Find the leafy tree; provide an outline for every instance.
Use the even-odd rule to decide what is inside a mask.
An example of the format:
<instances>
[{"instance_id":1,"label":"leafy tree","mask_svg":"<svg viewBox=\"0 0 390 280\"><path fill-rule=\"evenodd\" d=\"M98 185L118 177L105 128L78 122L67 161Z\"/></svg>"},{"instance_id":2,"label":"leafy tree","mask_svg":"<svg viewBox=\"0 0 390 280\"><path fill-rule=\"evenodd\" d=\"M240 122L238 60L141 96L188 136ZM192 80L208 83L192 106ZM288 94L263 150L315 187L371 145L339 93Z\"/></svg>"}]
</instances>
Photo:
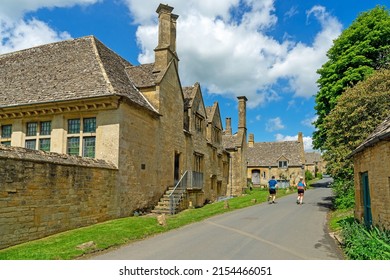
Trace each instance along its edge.
<instances>
[{"instance_id":1,"label":"leafy tree","mask_svg":"<svg viewBox=\"0 0 390 280\"><path fill-rule=\"evenodd\" d=\"M390 12L383 7L378 6L371 10L360 14L356 20L346 29L342 33L334 42L333 46L329 50L327 54L329 60L316 72L321 76L317 82L319 86L319 90L316 96L316 104L315 108L319 119L315 122L316 130L313 135L313 143L315 148L324 150L324 144L327 138L326 121L326 117L336 105L340 95L344 92L346 88L351 87L368 76L372 74L375 70L383 68L389 68L390 62Z\"/></svg>"},{"instance_id":2,"label":"leafy tree","mask_svg":"<svg viewBox=\"0 0 390 280\"><path fill-rule=\"evenodd\" d=\"M325 151L322 155L327 162L327 171L334 177L349 180L353 179L353 170L352 159L347 157L353 150L357 148L380 123L390 115L390 70L385 69L377 71L365 80L360 82L352 88L348 88L340 97L337 104L328 116L325 117L324 128L327 132L327 138L323 146Z\"/></svg>"}]
</instances>

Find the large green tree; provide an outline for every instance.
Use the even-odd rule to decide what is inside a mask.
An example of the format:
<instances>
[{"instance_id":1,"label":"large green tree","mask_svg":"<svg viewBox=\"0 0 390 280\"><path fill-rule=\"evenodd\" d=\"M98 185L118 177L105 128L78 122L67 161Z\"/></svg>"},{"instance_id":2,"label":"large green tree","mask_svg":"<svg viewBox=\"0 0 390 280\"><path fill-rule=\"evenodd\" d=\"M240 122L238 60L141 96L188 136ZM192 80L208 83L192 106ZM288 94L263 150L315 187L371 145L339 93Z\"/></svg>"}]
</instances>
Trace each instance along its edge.
<instances>
[{"instance_id":1,"label":"large green tree","mask_svg":"<svg viewBox=\"0 0 390 280\"><path fill-rule=\"evenodd\" d=\"M390 115L390 70L384 69L377 71L365 80L358 83L352 88L348 88L340 97L337 104L328 116L325 116L324 127L327 131L327 137L323 146L325 150L323 156L327 163L327 170L333 177L350 180L353 175L353 170L352 159L347 156L358 147L379 124Z\"/></svg>"},{"instance_id":2,"label":"large green tree","mask_svg":"<svg viewBox=\"0 0 390 280\"><path fill-rule=\"evenodd\" d=\"M318 82L319 90L316 96L316 103L315 107L318 117L317 121L315 122L316 130L313 135L313 143L315 148L325 150L324 144L327 138L326 117L336 105L340 95L344 92L346 88L354 86L358 82L364 79L378 69L389 67L390 57L390 12L384 7L378 6L371 10L360 14L356 20L346 29L342 33L334 42L333 46L329 50L327 54L329 59L317 72L320 76Z\"/></svg>"}]
</instances>

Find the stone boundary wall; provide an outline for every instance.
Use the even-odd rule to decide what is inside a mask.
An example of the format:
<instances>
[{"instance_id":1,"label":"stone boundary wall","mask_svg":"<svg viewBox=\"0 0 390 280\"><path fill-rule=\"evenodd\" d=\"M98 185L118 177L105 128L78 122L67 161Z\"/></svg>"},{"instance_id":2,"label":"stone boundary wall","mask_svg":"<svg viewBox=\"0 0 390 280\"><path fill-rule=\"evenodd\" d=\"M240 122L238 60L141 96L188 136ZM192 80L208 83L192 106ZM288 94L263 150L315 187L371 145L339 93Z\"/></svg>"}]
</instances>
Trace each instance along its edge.
<instances>
[{"instance_id":1,"label":"stone boundary wall","mask_svg":"<svg viewBox=\"0 0 390 280\"><path fill-rule=\"evenodd\" d=\"M29 150L23 148L11 147L0 145L0 249L68 230L93 224L119 217L119 208L117 194L117 169L113 164L100 160Z\"/></svg>"}]
</instances>

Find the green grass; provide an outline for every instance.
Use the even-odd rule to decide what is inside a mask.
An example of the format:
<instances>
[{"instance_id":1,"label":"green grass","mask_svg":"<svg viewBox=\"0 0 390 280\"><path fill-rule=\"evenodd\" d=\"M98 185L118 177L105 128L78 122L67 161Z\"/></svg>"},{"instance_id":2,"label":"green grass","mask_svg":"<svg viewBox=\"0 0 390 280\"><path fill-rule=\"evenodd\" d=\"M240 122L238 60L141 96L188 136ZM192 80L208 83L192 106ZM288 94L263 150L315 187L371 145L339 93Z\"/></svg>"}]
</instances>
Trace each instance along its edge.
<instances>
[{"instance_id":1,"label":"green grass","mask_svg":"<svg viewBox=\"0 0 390 280\"><path fill-rule=\"evenodd\" d=\"M342 224L345 222L353 221L354 219L353 212L354 210L350 208L351 209L340 209L330 212L329 217L329 227L330 231L335 232L340 231L342 228Z\"/></svg>"},{"instance_id":2,"label":"green grass","mask_svg":"<svg viewBox=\"0 0 390 280\"><path fill-rule=\"evenodd\" d=\"M156 217L152 216L129 217L114 220L57 234L41 239L25 243L4 249L0 251L0 260L63 260L76 259L90 253L103 250L125 244L186 225L195 222L203 220L212 216L261 203L266 201L269 192L265 189L253 189L242 196L233 198L229 200L229 208L225 209L223 201L206 205L201 208L185 210L176 215L171 216L167 216L167 224L165 227L158 225ZM95 248L83 250L75 248L79 245L91 241L97 244ZM279 189L277 198L294 192ZM256 202L252 201L256 198Z\"/></svg>"}]
</instances>

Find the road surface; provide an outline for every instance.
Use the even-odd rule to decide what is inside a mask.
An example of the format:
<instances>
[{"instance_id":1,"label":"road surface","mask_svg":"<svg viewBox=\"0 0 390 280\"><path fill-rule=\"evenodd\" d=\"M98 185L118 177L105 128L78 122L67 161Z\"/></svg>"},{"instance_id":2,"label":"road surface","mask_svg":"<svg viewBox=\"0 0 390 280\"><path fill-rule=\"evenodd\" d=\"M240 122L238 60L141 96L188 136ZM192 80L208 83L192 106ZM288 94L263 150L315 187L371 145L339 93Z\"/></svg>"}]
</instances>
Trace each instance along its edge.
<instances>
[{"instance_id":1,"label":"road surface","mask_svg":"<svg viewBox=\"0 0 390 280\"><path fill-rule=\"evenodd\" d=\"M316 184L315 188L305 191L304 205L296 205L296 194L289 195L278 199L276 204L263 203L210 218L201 222L196 223L140 241L92 257L91 259L99 260L333 260L342 259L342 255L336 243L329 235L327 231L327 214L331 205L332 190L327 187L329 178Z\"/></svg>"}]
</instances>

